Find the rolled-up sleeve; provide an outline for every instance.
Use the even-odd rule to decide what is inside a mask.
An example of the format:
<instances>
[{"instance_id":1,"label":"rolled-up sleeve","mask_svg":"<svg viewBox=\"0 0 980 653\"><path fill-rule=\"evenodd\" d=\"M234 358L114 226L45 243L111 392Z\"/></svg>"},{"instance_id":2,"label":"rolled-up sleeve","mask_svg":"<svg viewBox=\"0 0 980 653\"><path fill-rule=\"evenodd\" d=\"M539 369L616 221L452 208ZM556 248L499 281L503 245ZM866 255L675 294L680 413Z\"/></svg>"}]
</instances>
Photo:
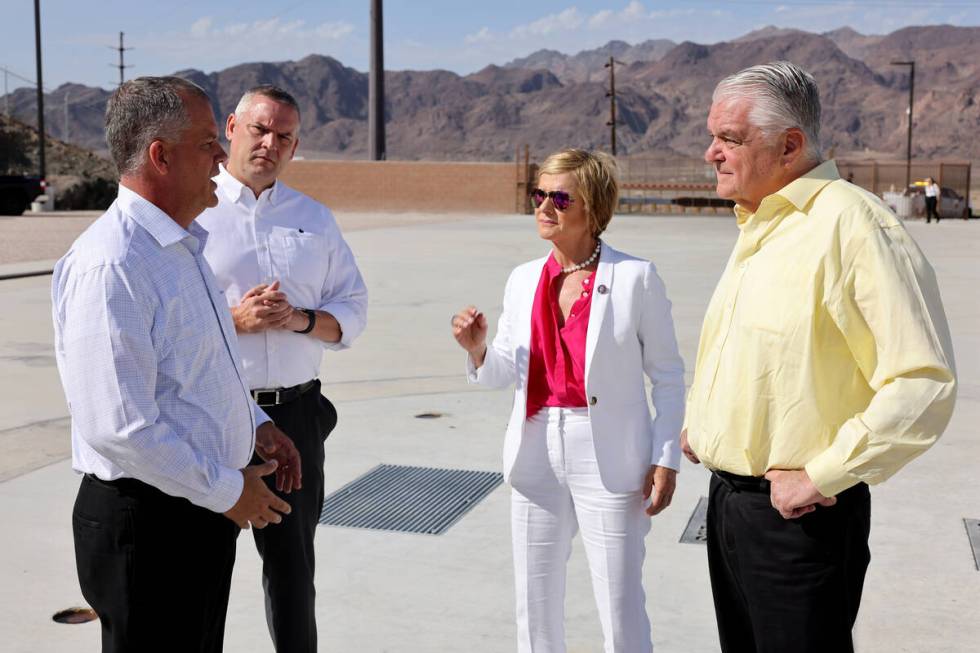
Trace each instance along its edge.
<instances>
[{"instance_id":1,"label":"rolled-up sleeve","mask_svg":"<svg viewBox=\"0 0 980 653\"><path fill-rule=\"evenodd\" d=\"M643 369L652 382L651 398L656 414L653 425L653 446L651 463L677 470L680 466L679 434L684 420L684 363L679 353L671 311L671 304L666 294L666 289L653 264L649 264L644 279L644 304L639 327L639 336L643 353Z\"/></svg>"},{"instance_id":2,"label":"rolled-up sleeve","mask_svg":"<svg viewBox=\"0 0 980 653\"><path fill-rule=\"evenodd\" d=\"M323 346L328 349L339 350L349 348L353 342L365 329L367 320L368 295L366 286L359 270L353 253L336 225L331 236L330 269L324 280L321 293L321 302L316 308L321 311L331 314L339 323L341 330L340 342L332 343L323 342Z\"/></svg>"},{"instance_id":3,"label":"rolled-up sleeve","mask_svg":"<svg viewBox=\"0 0 980 653\"><path fill-rule=\"evenodd\" d=\"M883 481L934 444L950 420L956 397L956 374L950 335L934 272L915 244L900 227L872 229L856 247L847 274L843 276L840 291L829 308L874 395L865 411L850 418L841 426L831 446L806 464L807 472L822 495L832 496L861 481L871 484Z\"/></svg>"}]
</instances>

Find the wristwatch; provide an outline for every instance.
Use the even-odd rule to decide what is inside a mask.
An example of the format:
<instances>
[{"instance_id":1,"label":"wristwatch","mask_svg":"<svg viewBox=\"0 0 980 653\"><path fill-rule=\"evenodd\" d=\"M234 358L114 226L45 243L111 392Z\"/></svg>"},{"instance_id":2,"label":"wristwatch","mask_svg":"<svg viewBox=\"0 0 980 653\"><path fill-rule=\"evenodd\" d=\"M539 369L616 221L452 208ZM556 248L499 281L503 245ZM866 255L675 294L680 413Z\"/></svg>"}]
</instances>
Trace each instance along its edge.
<instances>
[{"instance_id":1,"label":"wristwatch","mask_svg":"<svg viewBox=\"0 0 980 653\"><path fill-rule=\"evenodd\" d=\"M304 309L296 309L307 315L309 322L306 328L302 330L294 330L295 333L304 334L310 333L315 326L316 320L316 312L311 309Z\"/></svg>"}]
</instances>

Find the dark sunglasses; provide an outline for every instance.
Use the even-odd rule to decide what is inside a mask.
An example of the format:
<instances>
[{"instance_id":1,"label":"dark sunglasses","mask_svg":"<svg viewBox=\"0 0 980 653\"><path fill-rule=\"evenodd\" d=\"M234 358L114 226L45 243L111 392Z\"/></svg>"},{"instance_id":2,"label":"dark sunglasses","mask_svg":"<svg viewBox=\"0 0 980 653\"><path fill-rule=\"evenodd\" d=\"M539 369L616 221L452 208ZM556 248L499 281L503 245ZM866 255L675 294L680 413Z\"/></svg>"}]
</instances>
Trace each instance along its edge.
<instances>
[{"instance_id":1,"label":"dark sunglasses","mask_svg":"<svg viewBox=\"0 0 980 653\"><path fill-rule=\"evenodd\" d=\"M539 188L533 188L530 192L531 201L535 208L539 208L547 198L551 198L553 204L556 209L560 211L566 211L574 201L568 193L560 190L554 191L545 191Z\"/></svg>"}]
</instances>

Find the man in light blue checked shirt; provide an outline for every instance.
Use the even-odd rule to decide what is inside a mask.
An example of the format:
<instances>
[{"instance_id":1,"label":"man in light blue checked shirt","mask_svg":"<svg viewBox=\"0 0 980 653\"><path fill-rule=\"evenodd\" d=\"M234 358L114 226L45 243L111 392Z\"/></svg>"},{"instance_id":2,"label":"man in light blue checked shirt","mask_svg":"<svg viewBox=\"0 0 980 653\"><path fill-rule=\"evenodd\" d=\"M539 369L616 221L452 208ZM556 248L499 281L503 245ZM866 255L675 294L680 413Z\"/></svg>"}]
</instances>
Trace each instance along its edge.
<instances>
[{"instance_id":1,"label":"man in light blue checked shirt","mask_svg":"<svg viewBox=\"0 0 980 653\"><path fill-rule=\"evenodd\" d=\"M208 232L193 222L202 210L217 203L211 179L226 156L220 144L209 98L202 89L183 79L146 77L124 83L111 95L106 112L106 139L120 173L119 196L112 206L76 241L54 270L52 298L57 362L72 419L73 468L84 475L72 514L76 561L82 593L101 619L104 651L220 651L239 528L277 525L290 506L268 488L261 477L275 473L276 487L285 493L302 486L300 456L292 443L252 401L241 370L234 325L202 253ZM248 466L254 449L266 462ZM176 607L181 618L176 626L169 619Z\"/></svg>"}]
</instances>

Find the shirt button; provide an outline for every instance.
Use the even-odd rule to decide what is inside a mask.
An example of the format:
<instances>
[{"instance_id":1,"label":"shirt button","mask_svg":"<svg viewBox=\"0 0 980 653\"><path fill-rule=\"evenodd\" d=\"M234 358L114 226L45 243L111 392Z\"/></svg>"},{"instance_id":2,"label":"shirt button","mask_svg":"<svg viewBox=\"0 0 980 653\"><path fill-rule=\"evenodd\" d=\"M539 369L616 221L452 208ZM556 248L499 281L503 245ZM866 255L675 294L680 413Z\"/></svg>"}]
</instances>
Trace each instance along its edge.
<instances>
[{"instance_id":1,"label":"shirt button","mask_svg":"<svg viewBox=\"0 0 980 653\"><path fill-rule=\"evenodd\" d=\"M589 405L591 406L595 406L597 404L598 400L596 396L592 396L589 401Z\"/></svg>"},{"instance_id":2,"label":"shirt button","mask_svg":"<svg viewBox=\"0 0 980 653\"><path fill-rule=\"evenodd\" d=\"M581 296L583 297L587 297L588 296L588 292L587 291L583 291Z\"/></svg>"}]
</instances>

